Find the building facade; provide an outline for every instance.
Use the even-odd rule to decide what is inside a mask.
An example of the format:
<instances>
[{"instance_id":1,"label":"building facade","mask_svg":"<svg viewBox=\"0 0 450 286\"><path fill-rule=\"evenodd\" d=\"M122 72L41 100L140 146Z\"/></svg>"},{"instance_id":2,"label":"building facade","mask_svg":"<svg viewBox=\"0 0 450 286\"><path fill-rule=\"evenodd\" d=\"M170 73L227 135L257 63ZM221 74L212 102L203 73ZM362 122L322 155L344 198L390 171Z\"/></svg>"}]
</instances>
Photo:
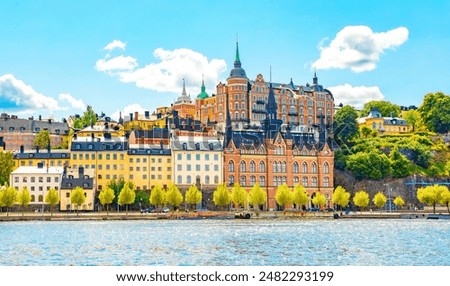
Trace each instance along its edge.
<instances>
[{"instance_id":1,"label":"building facade","mask_svg":"<svg viewBox=\"0 0 450 286\"><path fill-rule=\"evenodd\" d=\"M62 176L61 185L59 193L60 201L60 211L70 211L74 210L83 211L93 211L95 207L95 203L96 192L94 186L94 173L92 169L87 171L85 171L83 167L78 167L78 169L71 169L65 168ZM76 187L80 187L84 190L85 202L79 207L71 203L71 196L73 191Z\"/></svg>"},{"instance_id":2,"label":"building facade","mask_svg":"<svg viewBox=\"0 0 450 286\"><path fill-rule=\"evenodd\" d=\"M392 112L390 117L383 117L381 113L378 108L374 108L370 110L370 111L367 117L362 117L358 119L358 125L361 129L364 126L376 131L380 135L386 134L387 135L404 134L410 132L410 128L408 123L402 118L394 117Z\"/></svg>"}]
</instances>

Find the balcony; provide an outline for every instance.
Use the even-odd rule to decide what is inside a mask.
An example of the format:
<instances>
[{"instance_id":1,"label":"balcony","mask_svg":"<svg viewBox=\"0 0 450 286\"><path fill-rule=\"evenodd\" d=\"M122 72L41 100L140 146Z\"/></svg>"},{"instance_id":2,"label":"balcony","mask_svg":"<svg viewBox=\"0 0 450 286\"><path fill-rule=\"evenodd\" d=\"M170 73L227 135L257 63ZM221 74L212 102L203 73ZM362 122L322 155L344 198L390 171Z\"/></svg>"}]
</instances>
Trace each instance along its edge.
<instances>
[{"instance_id":1,"label":"balcony","mask_svg":"<svg viewBox=\"0 0 450 286\"><path fill-rule=\"evenodd\" d=\"M263 114L267 112L265 110L257 109L252 109L252 113L262 113Z\"/></svg>"},{"instance_id":2,"label":"balcony","mask_svg":"<svg viewBox=\"0 0 450 286\"><path fill-rule=\"evenodd\" d=\"M256 100L256 102L255 100L256 104L265 104L265 101L263 100Z\"/></svg>"},{"instance_id":3,"label":"balcony","mask_svg":"<svg viewBox=\"0 0 450 286\"><path fill-rule=\"evenodd\" d=\"M288 114L290 116L298 116L298 112L294 111L289 111Z\"/></svg>"}]
</instances>

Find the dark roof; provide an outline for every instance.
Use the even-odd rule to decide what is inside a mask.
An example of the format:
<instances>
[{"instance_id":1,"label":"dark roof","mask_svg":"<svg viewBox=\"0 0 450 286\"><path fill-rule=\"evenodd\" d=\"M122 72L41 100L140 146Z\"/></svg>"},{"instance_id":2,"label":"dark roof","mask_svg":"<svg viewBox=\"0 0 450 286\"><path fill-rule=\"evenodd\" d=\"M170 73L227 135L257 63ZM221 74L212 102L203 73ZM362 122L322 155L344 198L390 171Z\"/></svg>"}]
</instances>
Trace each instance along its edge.
<instances>
[{"instance_id":1,"label":"dark roof","mask_svg":"<svg viewBox=\"0 0 450 286\"><path fill-rule=\"evenodd\" d=\"M166 155L170 156L171 154L171 149L152 148L149 148L145 149L131 149L127 151L127 154L130 155Z\"/></svg>"},{"instance_id":2,"label":"dark roof","mask_svg":"<svg viewBox=\"0 0 450 286\"><path fill-rule=\"evenodd\" d=\"M70 153L68 150L64 152L51 152L49 153L48 151L32 152L14 153L14 159L42 159L66 159L70 158Z\"/></svg>"},{"instance_id":3,"label":"dark roof","mask_svg":"<svg viewBox=\"0 0 450 286\"><path fill-rule=\"evenodd\" d=\"M223 146L221 141L219 140L206 140L202 141L186 140L187 141L182 140L178 140L174 139L176 140L172 140L171 144L172 150L176 151L183 150L194 151L192 150L207 151L221 151L223 150Z\"/></svg>"},{"instance_id":4,"label":"dark roof","mask_svg":"<svg viewBox=\"0 0 450 286\"><path fill-rule=\"evenodd\" d=\"M110 140L112 141L73 141L71 145L71 151L123 151L127 149L128 148L128 144L127 142L117 141Z\"/></svg>"},{"instance_id":5,"label":"dark roof","mask_svg":"<svg viewBox=\"0 0 450 286\"><path fill-rule=\"evenodd\" d=\"M135 130L133 131L135 138L144 138L163 139L168 139L170 135L169 130L166 128L154 128L151 130Z\"/></svg>"},{"instance_id":6,"label":"dark roof","mask_svg":"<svg viewBox=\"0 0 450 286\"><path fill-rule=\"evenodd\" d=\"M68 134L69 128L67 123L48 121L29 119L22 119L8 116L4 116L0 118L0 131L11 132L22 132L37 133L42 130L47 129L50 134L59 135L63 135Z\"/></svg>"}]
</instances>

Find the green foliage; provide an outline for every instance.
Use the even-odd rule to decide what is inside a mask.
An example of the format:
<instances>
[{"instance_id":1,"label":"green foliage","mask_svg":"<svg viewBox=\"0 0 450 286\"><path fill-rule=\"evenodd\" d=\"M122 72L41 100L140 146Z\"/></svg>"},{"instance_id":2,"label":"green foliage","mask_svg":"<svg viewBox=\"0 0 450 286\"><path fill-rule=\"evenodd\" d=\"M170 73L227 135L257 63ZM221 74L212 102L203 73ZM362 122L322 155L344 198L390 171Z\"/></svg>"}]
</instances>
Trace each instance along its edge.
<instances>
[{"instance_id":1,"label":"green foliage","mask_svg":"<svg viewBox=\"0 0 450 286\"><path fill-rule=\"evenodd\" d=\"M146 204L149 202L149 195L146 191L142 191L142 190L138 192L137 191L135 198L134 203L141 203L142 205L142 201L145 205Z\"/></svg>"},{"instance_id":2,"label":"green foliage","mask_svg":"<svg viewBox=\"0 0 450 286\"><path fill-rule=\"evenodd\" d=\"M34 141L34 145L40 148L40 149L44 149L48 147L50 144L50 135L48 130L41 130L35 137Z\"/></svg>"},{"instance_id":3,"label":"green foliage","mask_svg":"<svg viewBox=\"0 0 450 286\"><path fill-rule=\"evenodd\" d=\"M340 149L339 149L335 151L334 164L335 168L341 170L345 170L346 166L346 162L347 156L348 156L344 150Z\"/></svg>"},{"instance_id":4,"label":"green foliage","mask_svg":"<svg viewBox=\"0 0 450 286\"><path fill-rule=\"evenodd\" d=\"M159 185L155 185L151 190L150 197L149 201L151 205L153 205L156 207L162 207L166 202L166 196L164 191Z\"/></svg>"},{"instance_id":5,"label":"green foliage","mask_svg":"<svg viewBox=\"0 0 450 286\"><path fill-rule=\"evenodd\" d=\"M381 209L385 204L386 204L387 200L386 196L381 192L378 192L373 198L373 202L377 207Z\"/></svg>"},{"instance_id":6,"label":"green foliage","mask_svg":"<svg viewBox=\"0 0 450 286\"><path fill-rule=\"evenodd\" d=\"M298 210L301 206L306 206L309 201L309 197L305 190L305 189L302 185L298 184L294 186L293 195L293 203L295 203Z\"/></svg>"},{"instance_id":7,"label":"green foliage","mask_svg":"<svg viewBox=\"0 0 450 286\"><path fill-rule=\"evenodd\" d=\"M185 196L185 200L188 204L192 205L196 205L200 203L202 200L202 194L198 189L196 185L191 185L187 191L186 192Z\"/></svg>"},{"instance_id":8,"label":"green foliage","mask_svg":"<svg viewBox=\"0 0 450 286\"><path fill-rule=\"evenodd\" d=\"M368 138L369 136L369 135L373 134L373 129L370 128L366 126L364 126L360 128L360 134L361 134L363 138Z\"/></svg>"},{"instance_id":9,"label":"green foliage","mask_svg":"<svg viewBox=\"0 0 450 286\"><path fill-rule=\"evenodd\" d=\"M332 196L332 202L337 205L338 205L342 208L346 207L349 203L350 199L350 193L345 190L346 189L341 186L338 186L334 191L334 192Z\"/></svg>"},{"instance_id":10,"label":"green foliage","mask_svg":"<svg viewBox=\"0 0 450 286\"><path fill-rule=\"evenodd\" d=\"M430 131L441 133L447 133L450 129L450 96L446 95L441 92L435 93L429 93L425 96L423 101L418 110L420 113L425 124Z\"/></svg>"},{"instance_id":11,"label":"green foliage","mask_svg":"<svg viewBox=\"0 0 450 286\"><path fill-rule=\"evenodd\" d=\"M433 213L435 213L435 209L436 205L442 201L442 196L448 189L447 187L438 185L432 185L434 186L430 186L419 188L417 191L417 197L420 202L425 204L429 206L433 206Z\"/></svg>"},{"instance_id":12,"label":"green foliage","mask_svg":"<svg viewBox=\"0 0 450 286\"><path fill-rule=\"evenodd\" d=\"M75 119L74 124L74 128L79 129L84 128L91 125L91 124L95 124L97 120L97 116L90 105L88 105L86 110L80 118Z\"/></svg>"},{"instance_id":13,"label":"green foliage","mask_svg":"<svg viewBox=\"0 0 450 286\"><path fill-rule=\"evenodd\" d=\"M312 199L312 203L315 205L319 206L319 208L321 208L326 205L327 201L326 196L319 192L316 192L314 198Z\"/></svg>"},{"instance_id":14,"label":"green foliage","mask_svg":"<svg viewBox=\"0 0 450 286\"><path fill-rule=\"evenodd\" d=\"M9 187L5 186L0 192L0 206L8 208L7 209L7 217L9 214L9 209L15 202L16 204L18 192L17 191L14 187Z\"/></svg>"},{"instance_id":15,"label":"green foliage","mask_svg":"<svg viewBox=\"0 0 450 286\"><path fill-rule=\"evenodd\" d=\"M173 184L170 184L166 193L166 202L170 204L175 211L178 207L183 201L183 197L179 189Z\"/></svg>"},{"instance_id":16,"label":"green foliage","mask_svg":"<svg viewBox=\"0 0 450 286\"><path fill-rule=\"evenodd\" d=\"M370 111L370 110L377 107L383 117L389 117L391 116L391 112L393 112L394 117L398 117L400 113L401 110L399 105L391 103L392 102L386 101L379 101L373 100L364 104L364 106L362 110L361 111L361 115L362 117L366 117Z\"/></svg>"},{"instance_id":17,"label":"green foliage","mask_svg":"<svg viewBox=\"0 0 450 286\"><path fill-rule=\"evenodd\" d=\"M361 190L361 191L356 192L356 193L353 198L353 203L357 206L363 209L364 208L368 206L369 202L369 194L366 192Z\"/></svg>"},{"instance_id":18,"label":"green foliage","mask_svg":"<svg viewBox=\"0 0 450 286\"><path fill-rule=\"evenodd\" d=\"M249 198L248 199L248 194L245 190L245 189L241 187L238 183L235 183L232 189L231 196L231 200L234 204L236 208L240 208L238 207L241 206L245 208Z\"/></svg>"},{"instance_id":19,"label":"green foliage","mask_svg":"<svg viewBox=\"0 0 450 286\"><path fill-rule=\"evenodd\" d=\"M29 204L31 200L31 194L28 190L27 187L23 187L22 190L19 191L17 195L17 203L23 208L27 207Z\"/></svg>"},{"instance_id":20,"label":"green foliage","mask_svg":"<svg viewBox=\"0 0 450 286\"><path fill-rule=\"evenodd\" d=\"M113 201L115 197L113 188L107 187L101 191L98 197L100 201L100 203L104 206L106 205L107 214L109 215L109 212L108 207Z\"/></svg>"},{"instance_id":21,"label":"green foliage","mask_svg":"<svg viewBox=\"0 0 450 286\"><path fill-rule=\"evenodd\" d=\"M379 180L384 178L388 176L391 172L390 161L385 154L374 151L368 152L370 153L360 152L356 153L349 156L346 163L347 165L347 169L352 171L353 175L358 179L370 179Z\"/></svg>"},{"instance_id":22,"label":"green foliage","mask_svg":"<svg viewBox=\"0 0 450 286\"><path fill-rule=\"evenodd\" d=\"M60 201L59 195L57 191L53 188L51 188L47 193L45 197L45 203L49 205L50 205L51 212L51 216L53 213L53 207L59 203Z\"/></svg>"},{"instance_id":23,"label":"green foliage","mask_svg":"<svg viewBox=\"0 0 450 286\"><path fill-rule=\"evenodd\" d=\"M424 125L420 112L417 110L412 110L403 111L402 116L407 122L411 127L411 131L414 132L417 130L419 130L423 129L423 125Z\"/></svg>"},{"instance_id":24,"label":"green foliage","mask_svg":"<svg viewBox=\"0 0 450 286\"><path fill-rule=\"evenodd\" d=\"M79 186L78 186L73 189L71 194L70 199L71 204L75 204L77 207L77 214L78 216L79 207L83 204L85 203L86 199L83 188Z\"/></svg>"},{"instance_id":25,"label":"green foliage","mask_svg":"<svg viewBox=\"0 0 450 286\"><path fill-rule=\"evenodd\" d=\"M411 174L412 165L410 161L395 148L391 152L389 156L390 157L392 172L392 176L395 178L402 178L407 176Z\"/></svg>"},{"instance_id":26,"label":"green foliage","mask_svg":"<svg viewBox=\"0 0 450 286\"><path fill-rule=\"evenodd\" d=\"M267 199L267 195L265 191L262 189L258 183L256 183L252 188L250 191L249 196L249 201L252 205L258 209L260 208L258 207L266 203Z\"/></svg>"},{"instance_id":27,"label":"green foliage","mask_svg":"<svg viewBox=\"0 0 450 286\"><path fill-rule=\"evenodd\" d=\"M284 185L279 185L276 192L275 199L278 204L283 207L283 210L288 205L293 203L293 195L291 190L290 190L286 184L282 184Z\"/></svg>"},{"instance_id":28,"label":"green foliage","mask_svg":"<svg viewBox=\"0 0 450 286\"><path fill-rule=\"evenodd\" d=\"M353 106L346 105L336 112L334 119L334 132L336 140L340 143L345 143L349 141L357 136L359 131L357 122L358 114L357 110Z\"/></svg>"},{"instance_id":29,"label":"green foliage","mask_svg":"<svg viewBox=\"0 0 450 286\"><path fill-rule=\"evenodd\" d=\"M136 193L135 192L130 186L130 184L124 184L123 188L122 189L119 194L118 203L121 205L126 205L126 214L128 214L128 205L132 204L135 200Z\"/></svg>"},{"instance_id":30,"label":"green foliage","mask_svg":"<svg viewBox=\"0 0 450 286\"><path fill-rule=\"evenodd\" d=\"M401 208L401 207L405 205L405 203L402 197L401 196L397 196L393 201L393 203L397 206Z\"/></svg>"},{"instance_id":31,"label":"green foliage","mask_svg":"<svg viewBox=\"0 0 450 286\"><path fill-rule=\"evenodd\" d=\"M126 181L122 178L119 179L113 179L111 180L107 183L107 187L113 189L114 191L114 196L113 203L117 204L118 203L119 195L126 183L130 189L134 189L134 185L133 182L129 181Z\"/></svg>"},{"instance_id":32,"label":"green foliage","mask_svg":"<svg viewBox=\"0 0 450 286\"><path fill-rule=\"evenodd\" d=\"M445 187L446 189L442 191L441 195L441 199L439 203L446 206L449 213L450 215L450 206L449 208L450 202L450 192L448 188L449 187Z\"/></svg>"},{"instance_id":33,"label":"green foliage","mask_svg":"<svg viewBox=\"0 0 450 286\"><path fill-rule=\"evenodd\" d=\"M7 184L9 180L10 175L13 170L14 166L13 154L12 152L8 152L0 151L0 186Z\"/></svg>"},{"instance_id":34,"label":"green foliage","mask_svg":"<svg viewBox=\"0 0 450 286\"><path fill-rule=\"evenodd\" d=\"M221 206L223 207L229 205L231 201L231 197L230 193L227 188L224 182L223 184L218 185L214 193L213 194L213 201L216 206Z\"/></svg>"}]
</instances>

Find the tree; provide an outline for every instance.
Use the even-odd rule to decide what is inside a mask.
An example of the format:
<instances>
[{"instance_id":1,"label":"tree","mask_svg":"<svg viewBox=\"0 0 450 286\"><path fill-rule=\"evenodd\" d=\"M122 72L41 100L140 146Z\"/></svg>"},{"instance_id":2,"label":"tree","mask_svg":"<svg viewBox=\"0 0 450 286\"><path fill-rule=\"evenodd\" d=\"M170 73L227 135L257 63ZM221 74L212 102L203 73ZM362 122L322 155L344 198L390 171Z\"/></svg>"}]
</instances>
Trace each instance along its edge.
<instances>
[{"instance_id":1,"label":"tree","mask_svg":"<svg viewBox=\"0 0 450 286\"><path fill-rule=\"evenodd\" d=\"M393 202L396 206L400 208L405 205L405 203L401 196L397 196L394 200Z\"/></svg>"},{"instance_id":2,"label":"tree","mask_svg":"<svg viewBox=\"0 0 450 286\"><path fill-rule=\"evenodd\" d=\"M422 118L420 112L417 110L412 109L410 110L404 111L402 114L402 116L407 122L411 127L412 130L410 131L414 132L417 130L415 129L420 129L420 128L423 124Z\"/></svg>"},{"instance_id":3,"label":"tree","mask_svg":"<svg viewBox=\"0 0 450 286\"><path fill-rule=\"evenodd\" d=\"M371 134L372 134L373 129L370 128L366 126L363 126L362 128L361 126L360 133L364 138L366 138Z\"/></svg>"},{"instance_id":4,"label":"tree","mask_svg":"<svg viewBox=\"0 0 450 286\"><path fill-rule=\"evenodd\" d=\"M98 197L100 201L100 203L104 206L106 206L107 215L109 215L109 211L108 207L113 201L115 197L113 188L107 187L101 191Z\"/></svg>"},{"instance_id":5,"label":"tree","mask_svg":"<svg viewBox=\"0 0 450 286\"><path fill-rule=\"evenodd\" d=\"M10 175L14 168L14 163L13 154L12 152L8 152L0 151L0 186L7 184L9 181Z\"/></svg>"},{"instance_id":6,"label":"tree","mask_svg":"<svg viewBox=\"0 0 450 286\"><path fill-rule=\"evenodd\" d=\"M282 207L284 211L285 207L289 204L292 204L293 200L293 196L292 192L285 183L282 185L278 185L275 197L276 202Z\"/></svg>"},{"instance_id":7,"label":"tree","mask_svg":"<svg viewBox=\"0 0 450 286\"><path fill-rule=\"evenodd\" d=\"M128 206L134 202L136 194L135 193L134 189L131 188L129 184L125 184L120 193L119 194L118 203L121 205L125 205L126 207L126 215L128 215Z\"/></svg>"},{"instance_id":8,"label":"tree","mask_svg":"<svg viewBox=\"0 0 450 286\"><path fill-rule=\"evenodd\" d=\"M202 194L198 189L196 185L191 185L185 194L185 202L191 205L195 205L199 204L202 200Z\"/></svg>"},{"instance_id":9,"label":"tree","mask_svg":"<svg viewBox=\"0 0 450 286\"><path fill-rule=\"evenodd\" d=\"M429 130L440 133L447 133L450 129L450 96L446 95L441 92L435 93L429 93L425 96L423 101L418 110L425 124Z\"/></svg>"},{"instance_id":10,"label":"tree","mask_svg":"<svg viewBox=\"0 0 450 286\"><path fill-rule=\"evenodd\" d=\"M353 200L354 204L362 209L368 206L369 202L369 194L366 192L362 190L355 193Z\"/></svg>"},{"instance_id":11,"label":"tree","mask_svg":"<svg viewBox=\"0 0 450 286\"><path fill-rule=\"evenodd\" d=\"M433 186L429 186L420 188L417 190L417 197L420 202L425 204L429 206L433 206L433 213L435 213L435 209L436 205L442 201L442 193L446 191L444 190L449 190L444 186L434 185Z\"/></svg>"},{"instance_id":12,"label":"tree","mask_svg":"<svg viewBox=\"0 0 450 286\"><path fill-rule=\"evenodd\" d=\"M34 143L35 146L41 148L39 149L44 149L48 147L50 144L50 135L48 130L46 129L44 130L42 130L35 136Z\"/></svg>"},{"instance_id":13,"label":"tree","mask_svg":"<svg viewBox=\"0 0 450 286\"><path fill-rule=\"evenodd\" d=\"M77 217L79 213L79 207L83 204L85 203L86 197L84 193L84 189L82 187L78 186L73 189L71 194L70 199L71 204L75 204L77 207Z\"/></svg>"},{"instance_id":14,"label":"tree","mask_svg":"<svg viewBox=\"0 0 450 286\"><path fill-rule=\"evenodd\" d=\"M153 205L158 208L158 207L162 207L166 202L166 198L164 190L158 185L154 185L151 190L150 197L149 201L151 205Z\"/></svg>"},{"instance_id":15,"label":"tree","mask_svg":"<svg viewBox=\"0 0 450 286\"><path fill-rule=\"evenodd\" d=\"M401 109L399 105L391 103L392 102L386 101L379 101L373 100L364 104L364 106L362 110L361 111L361 115L364 117L368 115L371 109L376 108L380 111L382 117L390 117L392 112L394 116L394 117L398 117L401 111Z\"/></svg>"},{"instance_id":16,"label":"tree","mask_svg":"<svg viewBox=\"0 0 450 286\"><path fill-rule=\"evenodd\" d=\"M440 204L444 205L446 206L449 213L450 215L450 206L449 208L450 202L450 192L448 188L444 186L445 190L443 188L442 194L441 192L441 197Z\"/></svg>"},{"instance_id":17,"label":"tree","mask_svg":"<svg viewBox=\"0 0 450 286\"><path fill-rule=\"evenodd\" d=\"M80 129L92 125L90 124L95 124L97 120L97 116L95 112L93 111L92 106L88 105L86 110L81 117L75 119L74 124L74 128Z\"/></svg>"},{"instance_id":18,"label":"tree","mask_svg":"<svg viewBox=\"0 0 450 286\"><path fill-rule=\"evenodd\" d=\"M373 198L372 200L375 205L381 210L382 207L386 204L387 200L386 196L381 192L378 192Z\"/></svg>"},{"instance_id":19,"label":"tree","mask_svg":"<svg viewBox=\"0 0 450 286\"><path fill-rule=\"evenodd\" d=\"M122 178L119 179L115 179L111 180L107 183L107 187L108 187L114 190L114 197L113 202L114 204L118 204L118 202L119 194L125 185L127 183L130 189L134 189L134 184L130 181L126 181Z\"/></svg>"},{"instance_id":20,"label":"tree","mask_svg":"<svg viewBox=\"0 0 450 286\"><path fill-rule=\"evenodd\" d=\"M9 209L17 200L17 194L18 194L17 190L13 187L5 187L2 192L1 190L2 195L1 197L1 201L0 205L6 207L7 209L7 217L9 214Z\"/></svg>"},{"instance_id":21,"label":"tree","mask_svg":"<svg viewBox=\"0 0 450 286\"><path fill-rule=\"evenodd\" d=\"M382 179L386 177L391 173L390 160L385 154L378 151L373 150L368 153L364 152L358 152L349 156L348 157L346 163L348 170L352 171L352 172L356 179L371 179L378 180Z\"/></svg>"},{"instance_id":22,"label":"tree","mask_svg":"<svg viewBox=\"0 0 450 286\"><path fill-rule=\"evenodd\" d=\"M171 205L173 210L176 210L178 207L183 201L183 197L179 189L174 184L170 184L166 193L166 201Z\"/></svg>"},{"instance_id":23,"label":"tree","mask_svg":"<svg viewBox=\"0 0 450 286\"><path fill-rule=\"evenodd\" d=\"M406 177L411 174L412 165L410 161L402 154L399 152L398 148L393 148L389 155L391 163L392 175L395 178L402 178Z\"/></svg>"},{"instance_id":24,"label":"tree","mask_svg":"<svg viewBox=\"0 0 450 286\"><path fill-rule=\"evenodd\" d=\"M31 195L27 188L23 186L22 190L19 191L17 195L17 201L20 206L21 206L22 210L22 217L24 214L24 210L29 204L31 200Z\"/></svg>"},{"instance_id":25,"label":"tree","mask_svg":"<svg viewBox=\"0 0 450 286\"><path fill-rule=\"evenodd\" d=\"M224 207L225 206L229 205L231 201L231 197L230 193L227 188L224 182L223 184L218 185L216 189L213 194L213 201L216 206Z\"/></svg>"},{"instance_id":26,"label":"tree","mask_svg":"<svg viewBox=\"0 0 450 286\"><path fill-rule=\"evenodd\" d=\"M298 184L294 186L293 195L293 202L296 206L298 210L301 206L303 206L307 205L309 201L309 197L305 190L305 189L302 185Z\"/></svg>"},{"instance_id":27,"label":"tree","mask_svg":"<svg viewBox=\"0 0 450 286\"><path fill-rule=\"evenodd\" d=\"M341 186L338 186L334 191L334 192L332 196L332 202L337 205L338 205L342 208L346 207L349 203L350 199L350 193L345 190L346 189Z\"/></svg>"},{"instance_id":28,"label":"tree","mask_svg":"<svg viewBox=\"0 0 450 286\"><path fill-rule=\"evenodd\" d=\"M53 211L53 207L59 203L60 201L59 195L57 191L53 188L51 188L47 193L45 197L45 203L50 205L51 215L52 217Z\"/></svg>"},{"instance_id":29,"label":"tree","mask_svg":"<svg viewBox=\"0 0 450 286\"><path fill-rule=\"evenodd\" d=\"M319 209L321 209L326 205L327 201L326 196L319 192L316 192L314 198L312 199L312 203L315 205L319 206Z\"/></svg>"},{"instance_id":30,"label":"tree","mask_svg":"<svg viewBox=\"0 0 450 286\"><path fill-rule=\"evenodd\" d=\"M146 205L149 203L149 196L148 192L142 190L138 192L137 191L135 198L134 203L138 203L140 208L142 209L142 203L143 201L145 206Z\"/></svg>"},{"instance_id":31,"label":"tree","mask_svg":"<svg viewBox=\"0 0 450 286\"><path fill-rule=\"evenodd\" d=\"M357 136L359 131L357 122L358 114L357 110L353 106L346 105L337 111L334 118L334 125L333 125L335 137L339 143L346 143L352 139Z\"/></svg>"},{"instance_id":32,"label":"tree","mask_svg":"<svg viewBox=\"0 0 450 286\"><path fill-rule=\"evenodd\" d=\"M231 200L234 204L236 208L240 208L238 207L241 206L244 208L245 208L247 203L248 203L248 193L237 183L235 183L232 189L231 196Z\"/></svg>"},{"instance_id":33,"label":"tree","mask_svg":"<svg viewBox=\"0 0 450 286\"><path fill-rule=\"evenodd\" d=\"M249 202L259 211L261 205L265 204L267 201L267 196L266 192L262 189L258 183L256 183L252 188L250 191L249 196Z\"/></svg>"}]
</instances>

